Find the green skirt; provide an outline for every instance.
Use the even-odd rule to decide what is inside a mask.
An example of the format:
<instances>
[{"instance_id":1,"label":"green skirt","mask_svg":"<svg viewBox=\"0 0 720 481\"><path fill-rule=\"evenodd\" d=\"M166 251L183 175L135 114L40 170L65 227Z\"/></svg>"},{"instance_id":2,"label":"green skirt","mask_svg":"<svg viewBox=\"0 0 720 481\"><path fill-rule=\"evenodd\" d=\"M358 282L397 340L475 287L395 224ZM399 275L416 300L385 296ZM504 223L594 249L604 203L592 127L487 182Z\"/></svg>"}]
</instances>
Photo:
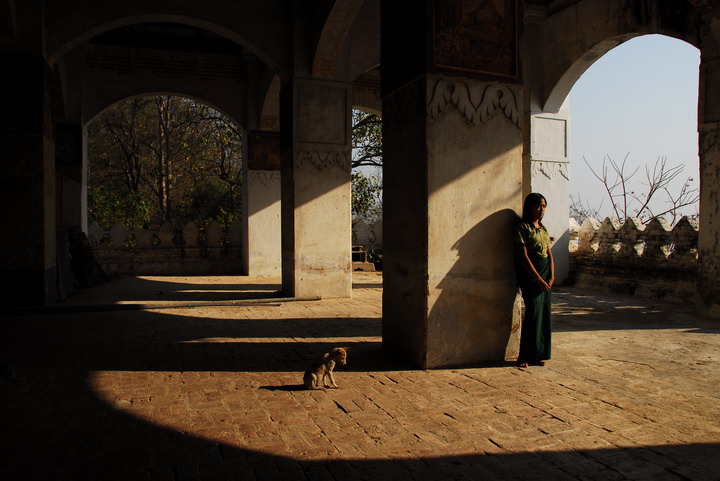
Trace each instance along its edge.
<instances>
[{"instance_id":1,"label":"green skirt","mask_svg":"<svg viewBox=\"0 0 720 481\"><path fill-rule=\"evenodd\" d=\"M543 291L531 275L521 267L519 271L519 280L525 307L525 312L522 324L520 345L519 362L536 363L551 359L551 340L552 330L551 307L552 298L551 291ZM547 281L550 276L550 258L530 255L530 260L540 276Z\"/></svg>"}]
</instances>

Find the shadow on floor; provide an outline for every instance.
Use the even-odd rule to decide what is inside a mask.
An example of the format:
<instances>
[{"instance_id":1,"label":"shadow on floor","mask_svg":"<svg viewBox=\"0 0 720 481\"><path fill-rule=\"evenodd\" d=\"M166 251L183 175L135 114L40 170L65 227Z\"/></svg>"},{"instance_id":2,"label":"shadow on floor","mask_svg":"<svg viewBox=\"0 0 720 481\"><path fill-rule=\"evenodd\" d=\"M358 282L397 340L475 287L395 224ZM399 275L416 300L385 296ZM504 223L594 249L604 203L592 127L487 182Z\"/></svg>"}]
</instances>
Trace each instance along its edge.
<instances>
[{"instance_id":1,"label":"shadow on floor","mask_svg":"<svg viewBox=\"0 0 720 481\"><path fill-rule=\"evenodd\" d=\"M185 315L167 314L167 310L119 311L8 317L2 318L4 334L1 342L3 357L15 365L39 369L66 369L90 371L304 371L306 365L334 347L352 346L348 370L382 370L407 368L411 365L388 359L381 351L381 320L376 318L355 318L273 319L269 315L282 309L282 305L254 307L268 313L270 318L246 319L222 319L195 315L196 309L181 309ZM231 314L233 308L224 308Z\"/></svg>"},{"instance_id":2,"label":"shadow on floor","mask_svg":"<svg viewBox=\"0 0 720 481\"><path fill-rule=\"evenodd\" d=\"M697 314L693 305L673 303L627 296L595 293L572 288L557 288L553 294L553 330L558 332L631 329L646 330L669 329L682 329L688 332L711 333L720 334L720 327L717 320Z\"/></svg>"},{"instance_id":3,"label":"shadow on floor","mask_svg":"<svg viewBox=\"0 0 720 481\"><path fill-rule=\"evenodd\" d=\"M94 371L129 371L298 372L297 383L309 362L336 345L351 345L348 371L403 370L412 367L385 357L380 345L381 321L377 318L280 319L272 317L273 306L260 308L268 317L252 319L212 318L196 315L192 309L171 315L156 311L85 313L2 318L0 342L0 361L14 365L18 373L16 382L0 377L0 451L0 479L11 481L43 479L64 480L123 480L288 479L491 479L514 480L541 479L569 480L580 479L661 479L698 480L717 479L716 464L720 456L720 445L716 443L591 450L544 451L509 454L475 454L439 457L435 456L387 460L357 459L306 461L263 453L251 446L243 449L160 426L126 413L101 399L92 386ZM557 323L560 329L601 329L607 321L616 329L636 325L637 321L605 318L606 313L586 325L560 312ZM298 390L299 384L278 384L264 387L281 392ZM646 328L662 328L663 324L655 321ZM271 342L277 338L288 338L288 342ZM688 318L679 323L693 324Z\"/></svg>"},{"instance_id":4,"label":"shadow on floor","mask_svg":"<svg viewBox=\"0 0 720 481\"><path fill-rule=\"evenodd\" d=\"M720 444L639 447L626 449L549 451L508 454L478 454L437 457L430 455L424 457L386 460L360 459L330 459L322 461L306 461L239 448L158 426L116 410L100 400L89 387L86 372L49 369L45 372L33 370L24 379L12 384L0 379L0 394L3 400L2 416L0 478L7 481L22 481L40 479L67 480L118 480L319 479L355 480L360 479L491 479L514 480L541 479L567 480L584 479L668 479L691 480L715 479L715 461L720 457Z\"/></svg>"},{"instance_id":5,"label":"shadow on floor","mask_svg":"<svg viewBox=\"0 0 720 481\"><path fill-rule=\"evenodd\" d=\"M273 298L281 295L282 285L278 283L265 283L221 282L223 277L213 278L213 283L200 283L192 282L193 277L189 277L187 282L178 281L178 277L127 277L110 280L99 286L79 290L66 300L64 304L69 305L106 304L120 302L156 302L177 301L181 302L224 301L267 298ZM244 279L240 276L224 277L230 279Z\"/></svg>"}]
</instances>

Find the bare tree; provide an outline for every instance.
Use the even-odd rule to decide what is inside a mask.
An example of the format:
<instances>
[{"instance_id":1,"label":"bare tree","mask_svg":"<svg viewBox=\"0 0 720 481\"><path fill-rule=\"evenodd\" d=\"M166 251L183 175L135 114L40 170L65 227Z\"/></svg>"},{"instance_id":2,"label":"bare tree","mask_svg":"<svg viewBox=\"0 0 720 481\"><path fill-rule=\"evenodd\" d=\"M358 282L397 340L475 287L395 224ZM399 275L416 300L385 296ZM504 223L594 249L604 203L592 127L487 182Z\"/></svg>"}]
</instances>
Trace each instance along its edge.
<instances>
[{"instance_id":1,"label":"bare tree","mask_svg":"<svg viewBox=\"0 0 720 481\"><path fill-rule=\"evenodd\" d=\"M570 198L570 217L576 220L580 225L586 218L593 218L598 219L601 217L600 212L603 202L596 208L591 207L587 201L583 201L579 194L576 199L571 193Z\"/></svg>"},{"instance_id":2,"label":"bare tree","mask_svg":"<svg viewBox=\"0 0 720 481\"><path fill-rule=\"evenodd\" d=\"M684 165L668 166L667 157L658 157L654 165L645 167L645 182L640 182L645 188L642 192L631 189L630 182L640 170L639 166L630 172L627 165L628 153L620 164L607 155L603 160L601 170L597 171L592 168L585 157L582 158L594 176L602 184L615 216L623 222L629 217L636 217L646 224L654 217L670 216L670 221L674 224L681 215L681 210L686 207L696 205L699 199L699 190L691 186L692 177L687 178L677 194L672 193L670 184L684 171ZM571 213L575 212L574 218L596 217L600 208L593 210L583 204L579 197L577 201L572 200ZM665 207L659 209L651 202L657 199L659 193L665 193Z\"/></svg>"}]
</instances>

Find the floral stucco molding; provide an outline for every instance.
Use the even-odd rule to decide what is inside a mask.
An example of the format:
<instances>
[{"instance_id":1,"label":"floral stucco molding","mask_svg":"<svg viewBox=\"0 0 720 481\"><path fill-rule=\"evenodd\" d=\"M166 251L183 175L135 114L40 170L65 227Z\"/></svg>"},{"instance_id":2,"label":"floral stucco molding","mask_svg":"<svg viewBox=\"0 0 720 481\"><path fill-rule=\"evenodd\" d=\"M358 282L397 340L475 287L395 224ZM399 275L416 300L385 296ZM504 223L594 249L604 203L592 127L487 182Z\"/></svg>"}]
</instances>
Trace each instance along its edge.
<instances>
[{"instance_id":1,"label":"floral stucco molding","mask_svg":"<svg viewBox=\"0 0 720 481\"><path fill-rule=\"evenodd\" d=\"M446 110L449 105L454 105L457 109L471 124L475 126L485 121L499 110L516 126L520 129L520 117L515 94L508 86L488 85L483 89L479 103L473 103L470 87L465 82L443 79L436 81L428 108L428 117L433 120Z\"/></svg>"},{"instance_id":2,"label":"floral stucco molding","mask_svg":"<svg viewBox=\"0 0 720 481\"><path fill-rule=\"evenodd\" d=\"M311 164L321 171L325 171L334 166L336 166L344 170L350 171L351 165L350 155L349 151L340 150L322 151L318 151L300 150L297 155L295 163L295 167L299 169L307 164Z\"/></svg>"},{"instance_id":3,"label":"floral stucco molding","mask_svg":"<svg viewBox=\"0 0 720 481\"><path fill-rule=\"evenodd\" d=\"M250 184L256 184L260 183L266 186L269 186L280 182L280 171L256 170L250 170L248 174L248 179Z\"/></svg>"},{"instance_id":4,"label":"floral stucco molding","mask_svg":"<svg viewBox=\"0 0 720 481\"><path fill-rule=\"evenodd\" d=\"M532 161L532 170L533 176L542 175L551 180L559 176L569 181L568 165L567 162L558 162L536 161Z\"/></svg>"}]
</instances>

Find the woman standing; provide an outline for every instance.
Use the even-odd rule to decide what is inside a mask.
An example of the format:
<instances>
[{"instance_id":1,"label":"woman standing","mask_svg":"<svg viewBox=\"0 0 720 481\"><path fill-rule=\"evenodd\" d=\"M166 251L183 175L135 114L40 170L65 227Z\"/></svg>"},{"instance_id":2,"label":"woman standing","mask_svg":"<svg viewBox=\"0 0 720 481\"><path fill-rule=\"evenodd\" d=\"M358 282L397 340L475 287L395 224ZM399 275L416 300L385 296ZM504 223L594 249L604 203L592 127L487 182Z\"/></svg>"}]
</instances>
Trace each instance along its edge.
<instances>
[{"instance_id":1,"label":"woman standing","mask_svg":"<svg viewBox=\"0 0 720 481\"><path fill-rule=\"evenodd\" d=\"M531 364L543 366L551 357L551 289L554 282L554 261L551 249L551 239L542 221L547 205L546 199L540 193L530 193L524 201L522 219L515 228L515 240L518 264L518 276L525 306L525 314L523 318L518 363L519 367L527 367Z\"/></svg>"}]
</instances>

